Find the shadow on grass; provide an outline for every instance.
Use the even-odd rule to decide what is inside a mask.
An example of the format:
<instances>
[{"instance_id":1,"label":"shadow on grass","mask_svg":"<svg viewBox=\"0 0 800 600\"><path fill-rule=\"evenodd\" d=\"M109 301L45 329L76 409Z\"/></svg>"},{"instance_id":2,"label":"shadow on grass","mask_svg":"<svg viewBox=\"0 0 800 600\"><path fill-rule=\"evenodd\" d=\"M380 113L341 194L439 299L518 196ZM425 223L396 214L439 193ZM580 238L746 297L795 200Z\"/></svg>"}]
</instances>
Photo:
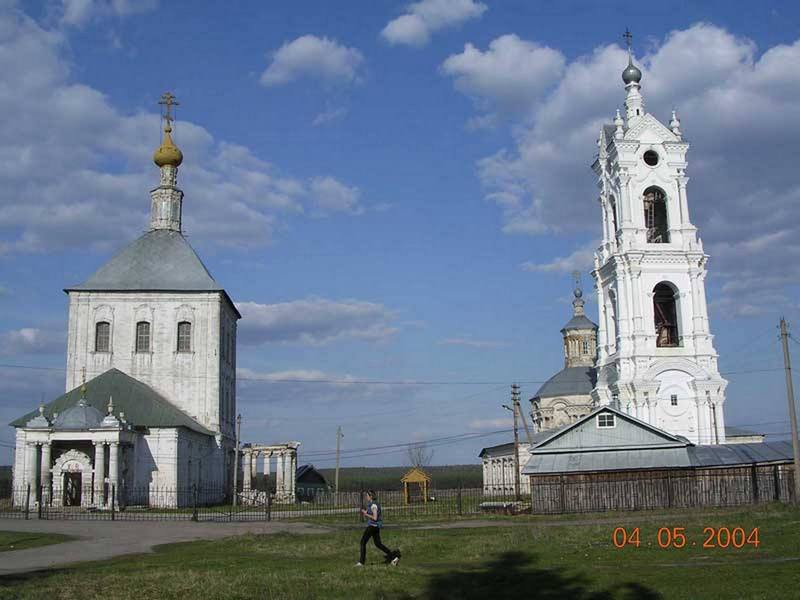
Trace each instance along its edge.
<instances>
[{"instance_id":1,"label":"shadow on grass","mask_svg":"<svg viewBox=\"0 0 800 600\"><path fill-rule=\"evenodd\" d=\"M606 590L592 590L590 581L582 575L569 575L562 569L539 568L535 566L535 556L517 551L509 551L501 554L483 565L475 567L449 571L432 575L421 597L430 600L456 599L461 600L499 600L503 599L550 600L562 599L577 600L658 600L663 597L656 591L637 583L624 583ZM387 596L394 600L406 600L416 596L401 593ZM387 598L385 594L376 598Z\"/></svg>"}]
</instances>

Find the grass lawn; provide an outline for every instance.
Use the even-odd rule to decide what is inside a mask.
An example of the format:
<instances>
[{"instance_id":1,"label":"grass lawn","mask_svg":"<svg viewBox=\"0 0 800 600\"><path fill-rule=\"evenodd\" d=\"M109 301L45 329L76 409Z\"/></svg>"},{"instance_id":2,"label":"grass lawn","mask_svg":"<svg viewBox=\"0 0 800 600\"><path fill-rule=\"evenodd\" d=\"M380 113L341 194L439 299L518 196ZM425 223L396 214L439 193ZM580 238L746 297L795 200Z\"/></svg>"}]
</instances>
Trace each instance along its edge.
<instances>
[{"instance_id":1,"label":"grass lawn","mask_svg":"<svg viewBox=\"0 0 800 600\"><path fill-rule=\"evenodd\" d=\"M375 549L370 547L366 568L355 568L360 529L340 528L327 534L250 536L163 546L155 554L129 557L48 572L0 578L0 598L170 598L369 599L444 598L494 600L503 598L593 600L609 599L644 600L659 598L746 599L800 597L800 510L781 506L770 506L753 509L696 512L642 513L621 515L601 524L580 524L569 518L553 526L527 518L480 528L443 529L437 528L414 529L412 525L385 528L383 538L387 546L403 548L403 559L397 568L383 566ZM746 545L742 548L703 548L703 527L759 528L759 546ZM660 549L656 535L659 527L685 527L686 545L681 548ZM614 548L611 534L618 525L630 531L639 525L640 547Z\"/></svg>"},{"instance_id":2,"label":"grass lawn","mask_svg":"<svg viewBox=\"0 0 800 600\"><path fill-rule=\"evenodd\" d=\"M0 552L10 551L30 548L47 545L60 543L74 539L70 536L58 534L6 531L0 531Z\"/></svg>"}]
</instances>

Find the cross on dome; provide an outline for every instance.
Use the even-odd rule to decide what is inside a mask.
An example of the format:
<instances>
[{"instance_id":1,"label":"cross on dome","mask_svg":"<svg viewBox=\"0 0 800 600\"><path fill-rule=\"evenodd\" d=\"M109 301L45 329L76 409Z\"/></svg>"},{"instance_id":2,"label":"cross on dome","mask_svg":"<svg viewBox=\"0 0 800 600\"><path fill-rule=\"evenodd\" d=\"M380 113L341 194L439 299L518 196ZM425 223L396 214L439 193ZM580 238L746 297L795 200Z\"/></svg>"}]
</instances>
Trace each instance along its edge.
<instances>
[{"instance_id":1,"label":"cross on dome","mask_svg":"<svg viewBox=\"0 0 800 600\"><path fill-rule=\"evenodd\" d=\"M179 105L175 97L171 92L167 91L161 97L159 104L165 107L162 117L164 120L164 136L161 145L155 152L153 156L153 160L156 165L161 168L166 167L177 167L182 163L183 157L181 150L176 146L171 137L172 127L172 123L175 119L173 112L173 107Z\"/></svg>"}]
</instances>

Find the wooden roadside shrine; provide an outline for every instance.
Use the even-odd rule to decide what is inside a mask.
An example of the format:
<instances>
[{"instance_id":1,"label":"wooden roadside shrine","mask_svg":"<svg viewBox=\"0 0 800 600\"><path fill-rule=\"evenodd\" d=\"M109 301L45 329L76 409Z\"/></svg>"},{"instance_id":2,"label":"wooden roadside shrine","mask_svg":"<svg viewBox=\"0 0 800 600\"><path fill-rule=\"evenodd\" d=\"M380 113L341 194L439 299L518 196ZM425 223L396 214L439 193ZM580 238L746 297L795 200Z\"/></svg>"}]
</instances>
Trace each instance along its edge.
<instances>
[{"instance_id":1,"label":"wooden roadside shrine","mask_svg":"<svg viewBox=\"0 0 800 600\"><path fill-rule=\"evenodd\" d=\"M400 481L403 483L404 495L404 500L406 504L417 503L427 503L429 495L429 490L431 479L421 468L415 467L404 474Z\"/></svg>"}]
</instances>

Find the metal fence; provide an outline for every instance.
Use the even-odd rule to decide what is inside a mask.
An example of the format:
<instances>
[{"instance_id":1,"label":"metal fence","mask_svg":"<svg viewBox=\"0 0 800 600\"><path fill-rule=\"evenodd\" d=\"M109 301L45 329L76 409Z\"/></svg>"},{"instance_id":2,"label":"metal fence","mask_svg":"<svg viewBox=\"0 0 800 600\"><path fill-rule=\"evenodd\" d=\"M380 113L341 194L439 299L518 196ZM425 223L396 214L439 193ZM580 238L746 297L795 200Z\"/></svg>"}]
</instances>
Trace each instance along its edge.
<instances>
[{"instance_id":1,"label":"metal fence","mask_svg":"<svg viewBox=\"0 0 800 600\"><path fill-rule=\"evenodd\" d=\"M357 523L363 520L360 509L364 507L364 494L359 492L331 492L297 488L298 496L313 497L313 501L289 502L278 494L255 490L238 493L235 499L223 489L211 487L121 489L106 485L103 490L88 490L79 498L53 498L43 486L37 490L31 488L0 490L0 518L22 518L127 521L135 520L206 521L263 521L316 518L333 521ZM498 513L509 514L528 511L530 507L529 497L516 502L512 496L484 495L483 489L464 489L432 490L426 500L407 504L402 491L376 492L386 521L431 518L448 519Z\"/></svg>"},{"instance_id":2,"label":"metal fence","mask_svg":"<svg viewBox=\"0 0 800 600\"><path fill-rule=\"evenodd\" d=\"M433 490L421 501L408 504L402 491L383 491L376 494L387 522L426 519L443 520L501 514L557 514L582 512L623 511L677 508L735 506L773 502L794 502L792 465L768 465L737 468L541 476L531 477L532 493L515 500L513 495L492 495L479 488ZM106 485L102 490L86 489L80 495L53 497L49 489L0 487L0 518L44 519L212 521L267 521L311 518L356 524L363 520L360 510L364 505L363 494L358 492L333 492L298 488L298 497L311 497L313 501L293 502L273 492L252 490L232 496L229 490L213 487L119 489Z\"/></svg>"}]
</instances>

